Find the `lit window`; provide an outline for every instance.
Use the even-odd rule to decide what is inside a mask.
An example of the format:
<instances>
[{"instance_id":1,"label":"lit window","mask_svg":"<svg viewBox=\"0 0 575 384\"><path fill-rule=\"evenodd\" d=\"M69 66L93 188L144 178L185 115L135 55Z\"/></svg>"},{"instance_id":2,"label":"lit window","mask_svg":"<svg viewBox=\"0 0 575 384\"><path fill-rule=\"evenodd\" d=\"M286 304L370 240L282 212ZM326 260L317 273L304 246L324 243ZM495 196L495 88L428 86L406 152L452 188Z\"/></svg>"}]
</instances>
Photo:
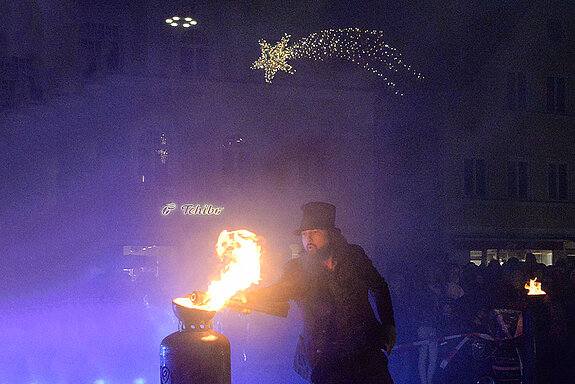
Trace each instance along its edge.
<instances>
[{"instance_id":1,"label":"lit window","mask_svg":"<svg viewBox=\"0 0 575 384\"><path fill-rule=\"evenodd\" d=\"M471 250L470 253L470 261L476 265L478 265L478 266L482 264L483 254L483 253L480 249L479 251L475 250Z\"/></svg>"}]
</instances>

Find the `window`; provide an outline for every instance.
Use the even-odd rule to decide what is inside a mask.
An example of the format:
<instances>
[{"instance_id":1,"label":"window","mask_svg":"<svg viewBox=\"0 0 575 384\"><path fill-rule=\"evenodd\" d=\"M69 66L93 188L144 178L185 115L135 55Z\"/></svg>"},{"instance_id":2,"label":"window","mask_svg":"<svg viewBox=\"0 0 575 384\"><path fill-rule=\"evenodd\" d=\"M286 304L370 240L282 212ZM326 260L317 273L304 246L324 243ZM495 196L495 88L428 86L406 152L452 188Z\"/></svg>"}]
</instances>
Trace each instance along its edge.
<instances>
[{"instance_id":1,"label":"window","mask_svg":"<svg viewBox=\"0 0 575 384\"><path fill-rule=\"evenodd\" d=\"M528 163L525 161L509 161L508 164L507 183L508 181L508 197L518 199L528 199Z\"/></svg>"},{"instance_id":2,"label":"window","mask_svg":"<svg viewBox=\"0 0 575 384\"><path fill-rule=\"evenodd\" d=\"M568 169L567 164L563 163L548 163L548 195L550 200L568 200Z\"/></svg>"},{"instance_id":3,"label":"window","mask_svg":"<svg viewBox=\"0 0 575 384\"><path fill-rule=\"evenodd\" d=\"M474 263L475 265L479 266L482 264L483 256L483 252L480 250L471 250L470 253L470 262Z\"/></svg>"},{"instance_id":4,"label":"window","mask_svg":"<svg viewBox=\"0 0 575 384\"><path fill-rule=\"evenodd\" d=\"M466 196L486 197L486 163L484 159L471 158L464 160L464 192Z\"/></svg>"},{"instance_id":5,"label":"window","mask_svg":"<svg viewBox=\"0 0 575 384\"><path fill-rule=\"evenodd\" d=\"M562 77L547 77L547 112L561 113L565 113L566 101L565 99L566 95L566 79Z\"/></svg>"},{"instance_id":6,"label":"window","mask_svg":"<svg viewBox=\"0 0 575 384\"><path fill-rule=\"evenodd\" d=\"M536 262L544 264L548 266L554 264L552 263L553 257L552 258L553 252L554 251L550 250L531 250L530 254L532 252L535 256ZM519 261L525 261L523 260L519 259L521 260Z\"/></svg>"},{"instance_id":7,"label":"window","mask_svg":"<svg viewBox=\"0 0 575 384\"><path fill-rule=\"evenodd\" d=\"M507 75L507 109L512 110L525 110L527 102L526 81L526 77L524 73L518 72L508 72Z\"/></svg>"}]
</instances>

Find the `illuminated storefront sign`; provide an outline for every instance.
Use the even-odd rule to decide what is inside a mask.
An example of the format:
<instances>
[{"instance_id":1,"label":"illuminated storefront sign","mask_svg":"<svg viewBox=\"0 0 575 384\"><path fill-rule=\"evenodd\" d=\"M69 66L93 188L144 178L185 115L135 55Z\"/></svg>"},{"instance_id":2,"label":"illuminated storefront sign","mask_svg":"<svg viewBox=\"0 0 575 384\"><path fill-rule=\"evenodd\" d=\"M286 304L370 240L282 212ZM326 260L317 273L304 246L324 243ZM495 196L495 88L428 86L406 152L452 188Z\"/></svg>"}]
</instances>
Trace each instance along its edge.
<instances>
[{"instance_id":1,"label":"illuminated storefront sign","mask_svg":"<svg viewBox=\"0 0 575 384\"><path fill-rule=\"evenodd\" d=\"M224 209L223 207L215 207L210 204L190 204L186 203L179 206L179 209L183 215L194 216L220 215ZM171 202L166 204L162 208L161 213L163 216L167 216L171 214L178 209L178 204Z\"/></svg>"}]
</instances>

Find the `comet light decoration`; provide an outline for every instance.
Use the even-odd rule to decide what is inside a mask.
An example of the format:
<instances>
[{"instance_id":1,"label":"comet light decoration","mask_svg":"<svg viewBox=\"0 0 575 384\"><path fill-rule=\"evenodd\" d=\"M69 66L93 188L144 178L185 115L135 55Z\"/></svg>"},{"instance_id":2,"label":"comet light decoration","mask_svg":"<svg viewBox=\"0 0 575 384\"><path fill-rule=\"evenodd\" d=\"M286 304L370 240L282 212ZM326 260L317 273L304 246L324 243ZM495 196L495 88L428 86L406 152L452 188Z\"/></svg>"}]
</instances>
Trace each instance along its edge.
<instances>
[{"instance_id":1,"label":"comet light decoration","mask_svg":"<svg viewBox=\"0 0 575 384\"><path fill-rule=\"evenodd\" d=\"M396 83L389 79L387 75L403 71L419 79L424 77L404 62L399 52L384 41L382 31L374 30L367 31L354 28L324 30L310 35L299 40L288 46L291 35L285 34L275 46L262 39L259 42L262 56L252 64L251 69L261 69L265 71L265 81L271 83L277 71L283 71L294 75L295 69L286 61L304 58L323 61L328 58L337 58L350 61L379 76L394 90L396 94L403 95L398 89Z\"/></svg>"}]
</instances>

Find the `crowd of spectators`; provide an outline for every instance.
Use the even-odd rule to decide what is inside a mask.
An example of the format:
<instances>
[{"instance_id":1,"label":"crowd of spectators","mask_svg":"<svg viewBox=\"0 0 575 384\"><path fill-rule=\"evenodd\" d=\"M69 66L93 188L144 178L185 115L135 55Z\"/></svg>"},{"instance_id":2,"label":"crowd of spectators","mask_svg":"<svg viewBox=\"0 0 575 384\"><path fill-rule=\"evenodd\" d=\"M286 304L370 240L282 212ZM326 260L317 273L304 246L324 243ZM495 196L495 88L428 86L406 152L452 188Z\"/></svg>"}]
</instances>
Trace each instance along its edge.
<instances>
[{"instance_id":1,"label":"crowd of spectators","mask_svg":"<svg viewBox=\"0 0 575 384\"><path fill-rule=\"evenodd\" d=\"M390 286L398 331L398 345L396 354L390 357L390 366L396 384L461 384L474 382L471 352L464 348L444 367L439 366L453 350L458 338L452 342L440 340L445 336L475 333L488 333L489 314L495 309L506 309L524 312L532 303L524 285L536 277L546 295L540 299L536 340L539 384L548 383L558 384L575 382L575 296L575 266L566 259L560 260L554 265L547 266L537 262L534 254L527 254L524 262L512 257L503 263L493 259L487 266L470 263L464 266L453 264L428 265L415 275L400 270L386 275ZM421 340L438 340L422 345L412 345ZM523 337L519 337L518 343L520 351Z\"/></svg>"}]
</instances>

